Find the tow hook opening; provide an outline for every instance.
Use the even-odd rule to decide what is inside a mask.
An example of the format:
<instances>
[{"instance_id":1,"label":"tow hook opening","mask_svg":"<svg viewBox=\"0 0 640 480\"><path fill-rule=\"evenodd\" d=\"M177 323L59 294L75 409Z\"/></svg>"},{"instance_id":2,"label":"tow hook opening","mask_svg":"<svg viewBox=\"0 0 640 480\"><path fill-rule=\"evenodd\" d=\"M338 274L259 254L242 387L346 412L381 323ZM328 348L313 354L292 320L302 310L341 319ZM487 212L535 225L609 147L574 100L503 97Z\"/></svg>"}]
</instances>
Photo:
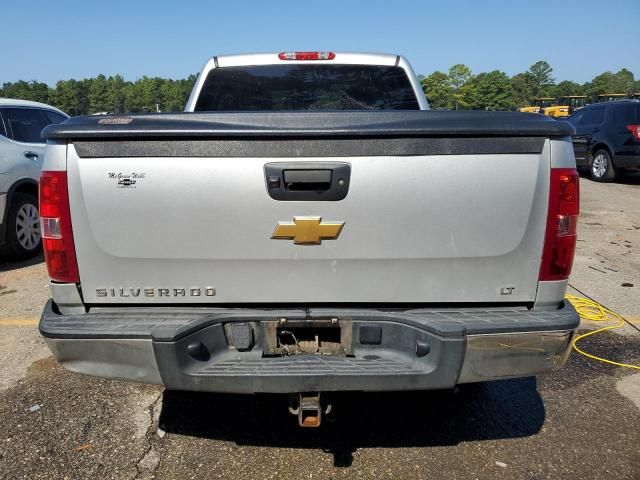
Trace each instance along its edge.
<instances>
[{"instance_id":1,"label":"tow hook opening","mask_svg":"<svg viewBox=\"0 0 640 480\"><path fill-rule=\"evenodd\" d=\"M352 356L352 325L350 321L340 320L335 318L323 320L290 320L283 318L277 321L262 322L263 334L263 352L265 356L282 356L306 354L344 356Z\"/></svg>"},{"instance_id":2,"label":"tow hook opening","mask_svg":"<svg viewBox=\"0 0 640 480\"><path fill-rule=\"evenodd\" d=\"M309 328L303 327L291 327L286 326L277 328L277 347L287 353L332 353L340 348L341 344L340 335L341 337L340 327Z\"/></svg>"},{"instance_id":3,"label":"tow hook opening","mask_svg":"<svg viewBox=\"0 0 640 480\"><path fill-rule=\"evenodd\" d=\"M325 401L321 401L320 392L308 392L289 395L289 412L298 417L298 423L301 428L318 428L321 424L323 415L329 415L332 409L331 404Z\"/></svg>"}]
</instances>

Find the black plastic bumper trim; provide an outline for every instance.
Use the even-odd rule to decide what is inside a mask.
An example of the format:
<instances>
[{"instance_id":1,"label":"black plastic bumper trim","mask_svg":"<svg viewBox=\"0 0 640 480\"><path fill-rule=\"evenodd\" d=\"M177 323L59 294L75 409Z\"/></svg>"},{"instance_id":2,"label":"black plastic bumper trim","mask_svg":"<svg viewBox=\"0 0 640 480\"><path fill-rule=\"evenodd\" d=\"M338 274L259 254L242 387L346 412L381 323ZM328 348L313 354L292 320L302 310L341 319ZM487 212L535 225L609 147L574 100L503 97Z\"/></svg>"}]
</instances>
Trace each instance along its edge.
<instances>
[{"instance_id":1,"label":"black plastic bumper trim","mask_svg":"<svg viewBox=\"0 0 640 480\"><path fill-rule=\"evenodd\" d=\"M157 342L174 342L201 329L212 325L230 322L264 321L285 318L293 320L338 318L358 321L393 322L408 325L442 337L457 338L469 335L562 330L576 329L579 324L579 317L569 302L565 302L556 310L529 310L523 307L486 308L418 309L396 312L357 308L329 308L262 310L243 309L152 307L145 308L95 309L83 314L65 315L55 311L50 299L44 308L40 321L39 328L42 335L48 338L120 338L124 339L149 338Z\"/></svg>"}]
</instances>

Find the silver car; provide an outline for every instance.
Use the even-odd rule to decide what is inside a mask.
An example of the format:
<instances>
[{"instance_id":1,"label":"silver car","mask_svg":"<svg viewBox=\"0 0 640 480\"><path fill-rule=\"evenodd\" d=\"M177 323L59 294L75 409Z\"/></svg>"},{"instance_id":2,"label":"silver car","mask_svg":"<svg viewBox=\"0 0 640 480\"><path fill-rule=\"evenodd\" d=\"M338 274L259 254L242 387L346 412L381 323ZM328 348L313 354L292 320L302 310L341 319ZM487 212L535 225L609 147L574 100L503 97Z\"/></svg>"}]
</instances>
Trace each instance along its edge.
<instances>
[{"instance_id":1,"label":"silver car","mask_svg":"<svg viewBox=\"0 0 640 480\"><path fill-rule=\"evenodd\" d=\"M41 240L38 212L38 182L44 157L45 141L41 136L41 132L48 124L64 122L69 116L56 108L42 103L22 100L0 98L0 252L15 258L23 258L33 255L39 251Z\"/></svg>"}]
</instances>

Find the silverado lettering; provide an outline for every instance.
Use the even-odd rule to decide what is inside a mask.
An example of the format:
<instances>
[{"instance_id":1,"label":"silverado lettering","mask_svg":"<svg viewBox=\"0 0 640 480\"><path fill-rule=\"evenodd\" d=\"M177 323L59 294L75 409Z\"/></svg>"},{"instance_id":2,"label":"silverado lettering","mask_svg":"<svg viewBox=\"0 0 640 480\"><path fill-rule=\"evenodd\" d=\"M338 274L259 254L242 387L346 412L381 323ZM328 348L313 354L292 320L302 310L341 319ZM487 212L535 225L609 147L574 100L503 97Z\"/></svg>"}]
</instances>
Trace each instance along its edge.
<instances>
[{"instance_id":1,"label":"silverado lettering","mask_svg":"<svg viewBox=\"0 0 640 480\"><path fill-rule=\"evenodd\" d=\"M185 288L131 288L125 288L120 287L116 288L96 288L96 297L139 297L142 290L145 297L164 296L182 297L189 296L195 297L200 296L215 296L216 292L214 287L209 287L201 288L197 287Z\"/></svg>"}]
</instances>

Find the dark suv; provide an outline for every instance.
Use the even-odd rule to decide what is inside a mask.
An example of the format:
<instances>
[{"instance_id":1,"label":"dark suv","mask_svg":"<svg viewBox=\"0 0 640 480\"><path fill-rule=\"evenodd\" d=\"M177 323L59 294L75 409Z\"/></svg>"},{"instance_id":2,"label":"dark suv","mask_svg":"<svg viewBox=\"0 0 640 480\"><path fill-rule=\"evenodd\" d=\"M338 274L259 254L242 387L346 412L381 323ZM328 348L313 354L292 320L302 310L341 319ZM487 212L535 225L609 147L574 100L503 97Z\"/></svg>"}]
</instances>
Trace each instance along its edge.
<instances>
[{"instance_id":1,"label":"dark suv","mask_svg":"<svg viewBox=\"0 0 640 480\"><path fill-rule=\"evenodd\" d=\"M620 170L640 170L640 103L636 100L628 100L588 105L566 119L576 127L576 133L573 137L573 145L578 168L589 168L591 176L596 181L612 181Z\"/></svg>"}]
</instances>

